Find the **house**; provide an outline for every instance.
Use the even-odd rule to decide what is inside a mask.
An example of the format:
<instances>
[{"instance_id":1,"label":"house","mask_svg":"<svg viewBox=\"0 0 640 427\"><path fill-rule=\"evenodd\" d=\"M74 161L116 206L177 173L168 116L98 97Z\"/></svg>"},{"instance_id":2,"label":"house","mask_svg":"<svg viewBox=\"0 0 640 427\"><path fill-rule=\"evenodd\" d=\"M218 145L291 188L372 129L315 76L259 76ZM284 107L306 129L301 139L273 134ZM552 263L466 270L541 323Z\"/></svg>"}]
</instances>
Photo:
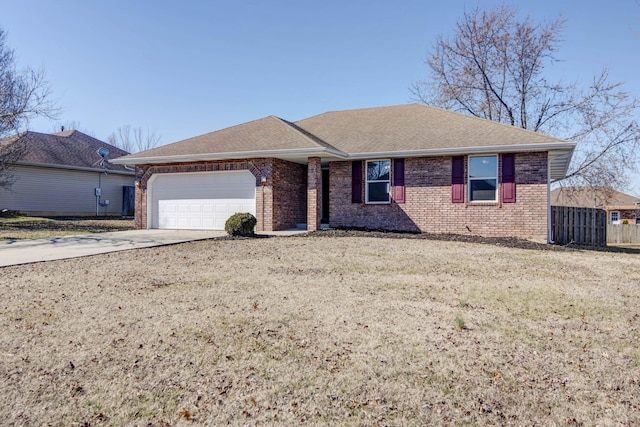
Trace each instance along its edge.
<instances>
[{"instance_id":1,"label":"house","mask_svg":"<svg viewBox=\"0 0 640 427\"><path fill-rule=\"evenodd\" d=\"M133 213L133 204L129 200L129 192L133 193L135 174L133 168L112 164L111 159L124 156L127 152L76 130L48 134L28 131L22 134L0 140L0 144L24 144L24 152L15 165L13 173L15 181L9 189L0 189L0 209L16 210L28 215L51 216L75 216L120 215Z\"/></svg>"},{"instance_id":2,"label":"house","mask_svg":"<svg viewBox=\"0 0 640 427\"><path fill-rule=\"evenodd\" d=\"M308 230L317 230L324 224L333 227L353 227L418 232L470 234L486 236L511 236L548 240L549 181L565 175L574 147L573 143L502 124L420 104L394 106L329 112L294 122L271 116L120 158L112 162L136 167L136 228L171 228L222 229L227 216L239 211L255 213L258 231L283 230L304 224Z\"/></svg>"},{"instance_id":3,"label":"house","mask_svg":"<svg viewBox=\"0 0 640 427\"><path fill-rule=\"evenodd\" d=\"M584 186L580 187L562 187L554 189L551 193L551 205L564 206L584 207L604 209L607 213L607 222L610 224L620 224L626 221L628 224L640 224L640 197L629 195L610 188L595 186Z\"/></svg>"}]
</instances>

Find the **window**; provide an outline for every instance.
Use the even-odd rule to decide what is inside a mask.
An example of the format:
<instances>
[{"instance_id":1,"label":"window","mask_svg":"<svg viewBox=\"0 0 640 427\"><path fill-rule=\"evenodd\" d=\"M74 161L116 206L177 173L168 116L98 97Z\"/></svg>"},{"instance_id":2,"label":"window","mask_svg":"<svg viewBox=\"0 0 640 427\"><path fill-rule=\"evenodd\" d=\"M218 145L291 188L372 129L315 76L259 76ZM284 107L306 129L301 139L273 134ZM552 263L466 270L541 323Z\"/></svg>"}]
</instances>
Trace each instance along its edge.
<instances>
[{"instance_id":1,"label":"window","mask_svg":"<svg viewBox=\"0 0 640 427\"><path fill-rule=\"evenodd\" d=\"M620 212L618 211L611 211L610 214L610 223L613 224L619 224L620 222Z\"/></svg>"},{"instance_id":2,"label":"window","mask_svg":"<svg viewBox=\"0 0 640 427\"><path fill-rule=\"evenodd\" d=\"M390 203L390 176L391 164L390 160L375 160L366 162L366 203Z\"/></svg>"},{"instance_id":3,"label":"window","mask_svg":"<svg viewBox=\"0 0 640 427\"><path fill-rule=\"evenodd\" d=\"M480 201L488 201L493 202L497 201L497 156L469 156L468 173L469 197L469 202Z\"/></svg>"}]
</instances>

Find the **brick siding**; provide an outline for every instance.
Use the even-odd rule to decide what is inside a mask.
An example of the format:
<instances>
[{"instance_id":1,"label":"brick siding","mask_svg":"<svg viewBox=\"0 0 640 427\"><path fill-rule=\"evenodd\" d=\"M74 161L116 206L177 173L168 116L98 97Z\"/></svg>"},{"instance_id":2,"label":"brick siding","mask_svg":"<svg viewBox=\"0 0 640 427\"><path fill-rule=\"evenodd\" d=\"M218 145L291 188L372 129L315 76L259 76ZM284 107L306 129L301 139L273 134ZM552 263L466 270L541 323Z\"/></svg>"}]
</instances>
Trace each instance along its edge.
<instances>
[{"instance_id":1,"label":"brick siding","mask_svg":"<svg viewBox=\"0 0 640 427\"><path fill-rule=\"evenodd\" d=\"M330 162L329 172L330 227L354 227L436 233L472 234L486 236L510 236L546 240L547 234L547 153L515 154L516 203L451 203L451 156L405 158L405 203L397 204L370 205L362 203L351 203L351 161ZM272 158L260 159L183 163L139 166L137 170L135 225L139 228L147 228L147 182L153 174L238 170L249 170L256 178L256 214L258 231L269 231L293 228L299 223L311 221L310 230L319 220L321 186L315 166L319 159L310 159L311 167ZM468 190L465 164L465 201ZM364 200L364 184L361 192Z\"/></svg>"},{"instance_id":2,"label":"brick siding","mask_svg":"<svg viewBox=\"0 0 640 427\"><path fill-rule=\"evenodd\" d=\"M283 230L293 228L298 224L307 222L307 166L276 159L272 159L274 165L273 169L272 184L273 189L272 210L273 208L272 230Z\"/></svg>"},{"instance_id":3,"label":"brick siding","mask_svg":"<svg viewBox=\"0 0 640 427\"><path fill-rule=\"evenodd\" d=\"M620 214L620 223L623 223L624 220L627 220L629 224L636 224L636 219L640 217L640 208L636 209L608 209L607 216L607 223L610 223L610 211L618 211Z\"/></svg>"},{"instance_id":4,"label":"brick siding","mask_svg":"<svg viewBox=\"0 0 640 427\"><path fill-rule=\"evenodd\" d=\"M249 170L256 178L256 205L257 231L269 231L286 229L295 227L297 223L306 222L306 166L276 159L258 159L184 163L154 165L144 165L136 167L136 192L135 227L139 229L147 229L147 183L153 174Z\"/></svg>"},{"instance_id":5,"label":"brick siding","mask_svg":"<svg viewBox=\"0 0 640 427\"><path fill-rule=\"evenodd\" d=\"M307 193L307 226L309 231L317 231L320 227L321 216L322 184L322 178L321 159L318 157L313 157L308 159L308 168L307 180L308 184Z\"/></svg>"},{"instance_id":6,"label":"brick siding","mask_svg":"<svg viewBox=\"0 0 640 427\"><path fill-rule=\"evenodd\" d=\"M405 192L406 202L402 204L393 203L381 205L351 203L351 162L330 162L330 225L334 227L353 227L435 233L473 234L490 237L507 236L546 240L547 236L547 153L515 154L516 203L451 203L451 156L405 158ZM465 201L468 190L465 164ZM499 183L498 196L501 189Z\"/></svg>"}]
</instances>

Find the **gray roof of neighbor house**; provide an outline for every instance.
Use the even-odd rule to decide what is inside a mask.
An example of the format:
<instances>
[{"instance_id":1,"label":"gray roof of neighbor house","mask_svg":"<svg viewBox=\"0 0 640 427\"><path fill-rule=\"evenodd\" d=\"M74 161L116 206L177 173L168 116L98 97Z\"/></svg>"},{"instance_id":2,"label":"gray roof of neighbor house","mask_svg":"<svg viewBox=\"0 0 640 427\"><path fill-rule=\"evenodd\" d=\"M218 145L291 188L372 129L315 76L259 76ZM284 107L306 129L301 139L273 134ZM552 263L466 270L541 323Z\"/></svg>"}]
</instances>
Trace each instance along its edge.
<instances>
[{"instance_id":1,"label":"gray roof of neighbor house","mask_svg":"<svg viewBox=\"0 0 640 427\"><path fill-rule=\"evenodd\" d=\"M134 175L134 171L127 169L124 165L111 163L111 160L127 155L128 152L90 136L76 130L70 130L51 134L29 131L0 140L2 145L21 143L25 144L24 154L16 164L21 165L28 165L68 169L101 171L105 170L110 173L129 174ZM104 167L100 164L102 159L96 151L103 147L108 149L109 153L104 163Z\"/></svg>"},{"instance_id":2,"label":"gray roof of neighbor house","mask_svg":"<svg viewBox=\"0 0 640 427\"><path fill-rule=\"evenodd\" d=\"M611 188L596 186L583 186L581 187L562 187L552 190L551 195L551 205L563 206L608 208L616 207L621 208L640 209L640 197L638 197L623 193Z\"/></svg>"},{"instance_id":3,"label":"gray roof of neighbor house","mask_svg":"<svg viewBox=\"0 0 640 427\"><path fill-rule=\"evenodd\" d=\"M321 156L323 161L370 158L375 157L400 157L528 151L546 151L550 153L552 177L562 177L566 172L575 144L571 142L507 125L421 104L408 104L393 106L328 112L292 123L272 116L231 127L124 157L115 161L122 164L148 164L187 161L261 157L275 157L303 163L311 156Z\"/></svg>"}]
</instances>

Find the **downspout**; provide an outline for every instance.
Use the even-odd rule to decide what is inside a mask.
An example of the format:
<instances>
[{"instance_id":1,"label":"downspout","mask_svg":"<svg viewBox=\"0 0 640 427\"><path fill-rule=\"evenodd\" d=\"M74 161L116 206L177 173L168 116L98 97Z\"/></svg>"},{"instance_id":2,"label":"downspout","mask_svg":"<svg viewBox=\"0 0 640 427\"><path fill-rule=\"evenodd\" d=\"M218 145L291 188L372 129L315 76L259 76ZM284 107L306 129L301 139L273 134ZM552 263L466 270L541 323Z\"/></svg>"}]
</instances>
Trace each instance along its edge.
<instances>
[{"instance_id":1,"label":"downspout","mask_svg":"<svg viewBox=\"0 0 640 427\"><path fill-rule=\"evenodd\" d=\"M548 243L553 244L555 243L553 239L552 230L552 219L551 217L552 213L551 208L550 187L551 177L549 157L549 153L547 153L547 215Z\"/></svg>"},{"instance_id":2,"label":"downspout","mask_svg":"<svg viewBox=\"0 0 640 427\"><path fill-rule=\"evenodd\" d=\"M94 190L96 199L96 217L100 216L99 215L100 196L101 188L101 173L99 173L99 183L98 188Z\"/></svg>"}]
</instances>

